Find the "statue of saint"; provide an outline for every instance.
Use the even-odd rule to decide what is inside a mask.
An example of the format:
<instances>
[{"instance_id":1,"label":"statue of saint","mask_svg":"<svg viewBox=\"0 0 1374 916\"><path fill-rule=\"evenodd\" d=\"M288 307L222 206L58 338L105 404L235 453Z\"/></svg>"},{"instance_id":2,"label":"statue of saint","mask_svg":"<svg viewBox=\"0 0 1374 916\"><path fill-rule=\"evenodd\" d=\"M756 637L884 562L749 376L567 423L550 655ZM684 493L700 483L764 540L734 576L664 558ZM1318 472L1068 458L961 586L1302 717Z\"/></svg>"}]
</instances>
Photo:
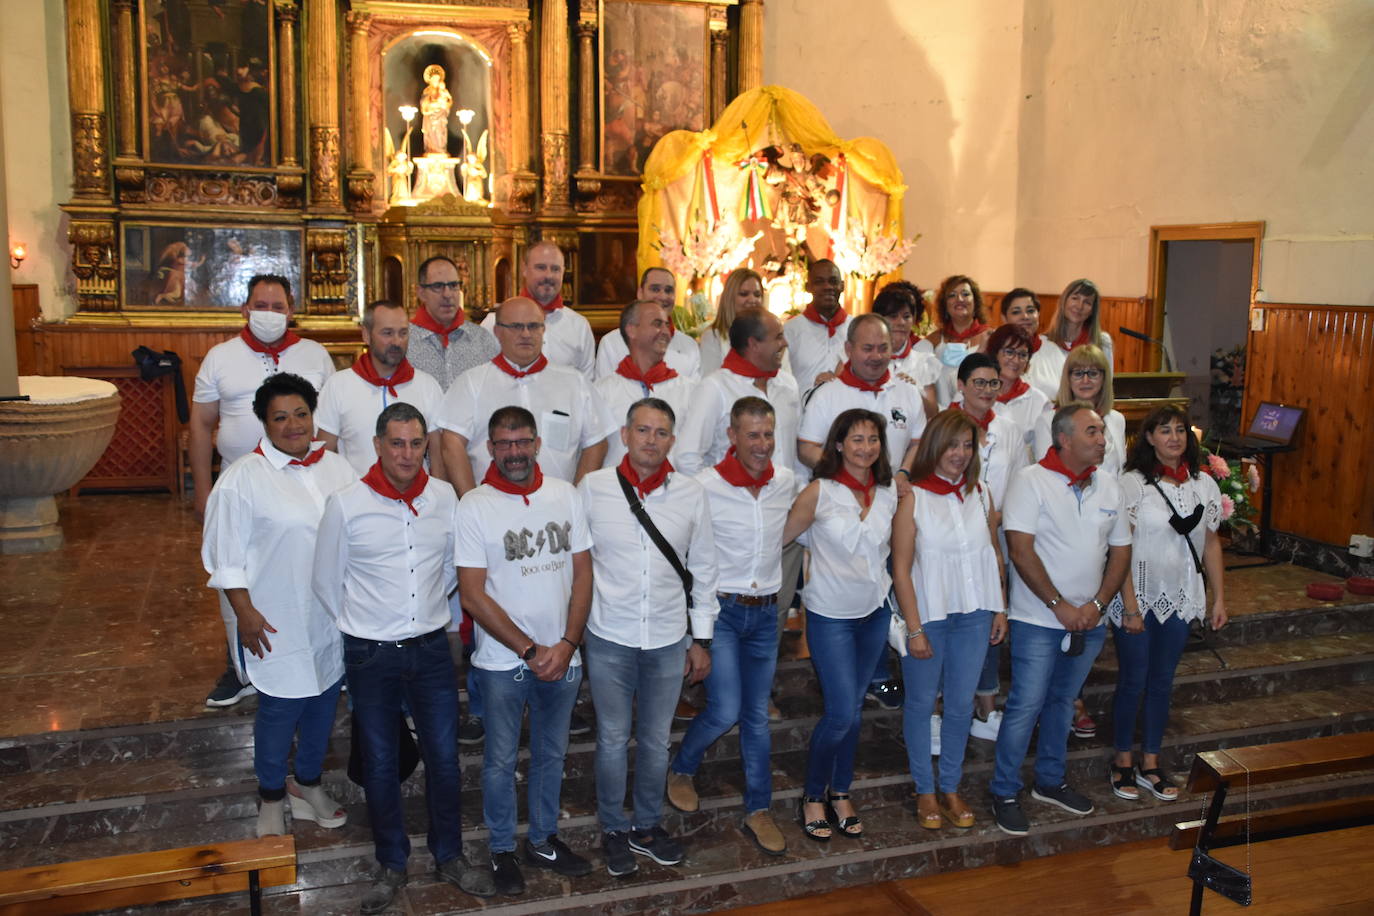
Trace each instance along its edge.
<instances>
[{"instance_id":1,"label":"statue of saint","mask_svg":"<svg viewBox=\"0 0 1374 916\"><path fill-rule=\"evenodd\" d=\"M439 64L432 64L425 68L423 76L426 85L421 95L420 106L425 155L448 156L448 123L452 106L452 97L445 84L445 71Z\"/></svg>"},{"instance_id":2,"label":"statue of saint","mask_svg":"<svg viewBox=\"0 0 1374 916\"><path fill-rule=\"evenodd\" d=\"M410 203L411 199L411 176L415 167L404 150L396 150L386 170L391 180L391 189L389 203L393 205Z\"/></svg>"},{"instance_id":3,"label":"statue of saint","mask_svg":"<svg viewBox=\"0 0 1374 916\"><path fill-rule=\"evenodd\" d=\"M488 135L488 131L483 131L477 144L475 153L472 149L465 125L462 131L465 142L465 153L460 169L463 181L463 199L471 203L486 204L485 183L489 173L486 167Z\"/></svg>"}]
</instances>

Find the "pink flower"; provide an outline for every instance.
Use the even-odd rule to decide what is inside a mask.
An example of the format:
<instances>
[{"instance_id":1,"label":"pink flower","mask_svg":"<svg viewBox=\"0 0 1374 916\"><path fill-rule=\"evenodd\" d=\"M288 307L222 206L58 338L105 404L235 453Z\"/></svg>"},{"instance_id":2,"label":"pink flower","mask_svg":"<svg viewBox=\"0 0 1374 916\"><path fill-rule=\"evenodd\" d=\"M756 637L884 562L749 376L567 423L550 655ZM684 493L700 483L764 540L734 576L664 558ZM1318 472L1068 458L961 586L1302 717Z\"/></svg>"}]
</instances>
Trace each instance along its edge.
<instances>
[{"instance_id":1,"label":"pink flower","mask_svg":"<svg viewBox=\"0 0 1374 916\"><path fill-rule=\"evenodd\" d=\"M1222 513L1221 518L1224 521L1230 519L1234 513L1235 509L1235 504L1231 497L1223 495L1220 497Z\"/></svg>"},{"instance_id":2,"label":"pink flower","mask_svg":"<svg viewBox=\"0 0 1374 916\"><path fill-rule=\"evenodd\" d=\"M1259 491L1261 484L1260 476L1257 467L1252 463L1247 466L1247 481L1249 489L1252 493Z\"/></svg>"},{"instance_id":3,"label":"pink flower","mask_svg":"<svg viewBox=\"0 0 1374 916\"><path fill-rule=\"evenodd\" d=\"M1224 479L1230 476L1231 471L1227 462L1220 457L1214 454L1208 454L1207 459L1209 472L1217 479Z\"/></svg>"}]
</instances>

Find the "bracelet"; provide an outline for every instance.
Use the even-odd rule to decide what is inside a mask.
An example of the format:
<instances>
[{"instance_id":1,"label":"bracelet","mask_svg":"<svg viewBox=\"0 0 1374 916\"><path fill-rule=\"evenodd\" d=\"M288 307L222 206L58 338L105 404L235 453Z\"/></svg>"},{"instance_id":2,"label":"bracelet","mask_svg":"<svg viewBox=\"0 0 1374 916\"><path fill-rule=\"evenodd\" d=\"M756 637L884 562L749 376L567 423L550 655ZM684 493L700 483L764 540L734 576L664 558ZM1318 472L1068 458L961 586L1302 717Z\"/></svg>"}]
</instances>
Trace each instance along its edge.
<instances>
[{"instance_id":1,"label":"bracelet","mask_svg":"<svg viewBox=\"0 0 1374 916\"><path fill-rule=\"evenodd\" d=\"M565 636L561 636L560 641L566 642L576 650L579 648L577 644Z\"/></svg>"},{"instance_id":2,"label":"bracelet","mask_svg":"<svg viewBox=\"0 0 1374 916\"><path fill-rule=\"evenodd\" d=\"M1104 614L1106 610L1106 605L1095 597L1091 599L1097 609L1100 615Z\"/></svg>"},{"instance_id":3,"label":"bracelet","mask_svg":"<svg viewBox=\"0 0 1374 916\"><path fill-rule=\"evenodd\" d=\"M1125 611L1123 609L1123 616L1129 618L1138 618L1142 616L1140 611L1133 612Z\"/></svg>"},{"instance_id":4,"label":"bracelet","mask_svg":"<svg viewBox=\"0 0 1374 916\"><path fill-rule=\"evenodd\" d=\"M925 635L923 627L919 626L912 630L908 633L907 638L909 640L913 638Z\"/></svg>"},{"instance_id":5,"label":"bracelet","mask_svg":"<svg viewBox=\"0 0 1374 916\"><path fill-rule=\"evenodd\" d=\"M897 469L894 473L906 475L910 480L911 474L906 468L902 467Z\"/></svg>"}]
</instances>

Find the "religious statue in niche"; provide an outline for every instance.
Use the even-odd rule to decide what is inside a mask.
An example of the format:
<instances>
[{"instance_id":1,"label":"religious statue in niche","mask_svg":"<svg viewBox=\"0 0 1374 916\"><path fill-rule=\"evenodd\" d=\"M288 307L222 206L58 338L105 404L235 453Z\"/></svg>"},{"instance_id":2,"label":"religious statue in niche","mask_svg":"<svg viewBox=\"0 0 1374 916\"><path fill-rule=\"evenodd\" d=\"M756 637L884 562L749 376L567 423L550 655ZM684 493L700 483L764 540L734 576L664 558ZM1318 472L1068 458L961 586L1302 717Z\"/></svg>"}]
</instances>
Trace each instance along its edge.
<instances>
[{"instance_id":1,"label":"religious statue in niche","mask_svg":"<svg viewBox=\"0 0 1374 916\"><path fill-rule=\"evenodd\" d=\"M445 71L440 65L433 64L425 68L423 78L426 85L421 95L420 108L425 155L448 156L448 122L452 106L452 96L445 84Z\"/></svg>"}]
</instances>

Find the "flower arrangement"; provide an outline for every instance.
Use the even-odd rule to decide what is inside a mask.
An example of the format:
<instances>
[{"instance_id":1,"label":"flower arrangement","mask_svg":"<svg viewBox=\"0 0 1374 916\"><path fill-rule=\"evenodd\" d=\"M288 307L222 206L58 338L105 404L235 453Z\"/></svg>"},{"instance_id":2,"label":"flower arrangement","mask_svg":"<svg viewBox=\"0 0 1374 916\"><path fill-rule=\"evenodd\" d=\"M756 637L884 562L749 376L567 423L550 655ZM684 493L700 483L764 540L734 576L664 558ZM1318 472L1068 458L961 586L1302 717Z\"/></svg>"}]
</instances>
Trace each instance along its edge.
<instances>
[{"instance_id":1,"label":"flower arrangement","mask_svg":"<svg viewBox=\"0 0 1374 916\"><path fill-rule=\"evenodd\" d=\"M850 221L842 237L834 239L833 259L842 272L867 279L873 279L895 271L907 260L920 235L908 239L879 235L869 238L855 221Z\"/></svg>"},{"instance_id":2,"label":"flower arrangement","mask_svg":"<svg viewBox=\"0 0 1374 916\"><path fill-rule=\"evenodd\" d=\"M1202 470L1216 480L1221 494L1222 521L1236 527L1255 528L1255 507L1250 495L1259 491L1260 481L1258 469L1252 461L1227 460L1213 453L1203 446L1200 451Z\"/></svg>"},{"instance_id":3,"label":"flower arrangement","mask_svg":"<svg viewBox=\"0 0 1374 916\"><path fill-rule=\"evenodd\" d=\"M729 272L748 259L761 232L748 237L743 236L737 223L727 221L718 223L714 228L707 228L703 223L692 227L686 238L679 241L660 241L657 245L664 265L676 275L689 281L696 277L708 277Z\"/></svg>"}]
</instances>

